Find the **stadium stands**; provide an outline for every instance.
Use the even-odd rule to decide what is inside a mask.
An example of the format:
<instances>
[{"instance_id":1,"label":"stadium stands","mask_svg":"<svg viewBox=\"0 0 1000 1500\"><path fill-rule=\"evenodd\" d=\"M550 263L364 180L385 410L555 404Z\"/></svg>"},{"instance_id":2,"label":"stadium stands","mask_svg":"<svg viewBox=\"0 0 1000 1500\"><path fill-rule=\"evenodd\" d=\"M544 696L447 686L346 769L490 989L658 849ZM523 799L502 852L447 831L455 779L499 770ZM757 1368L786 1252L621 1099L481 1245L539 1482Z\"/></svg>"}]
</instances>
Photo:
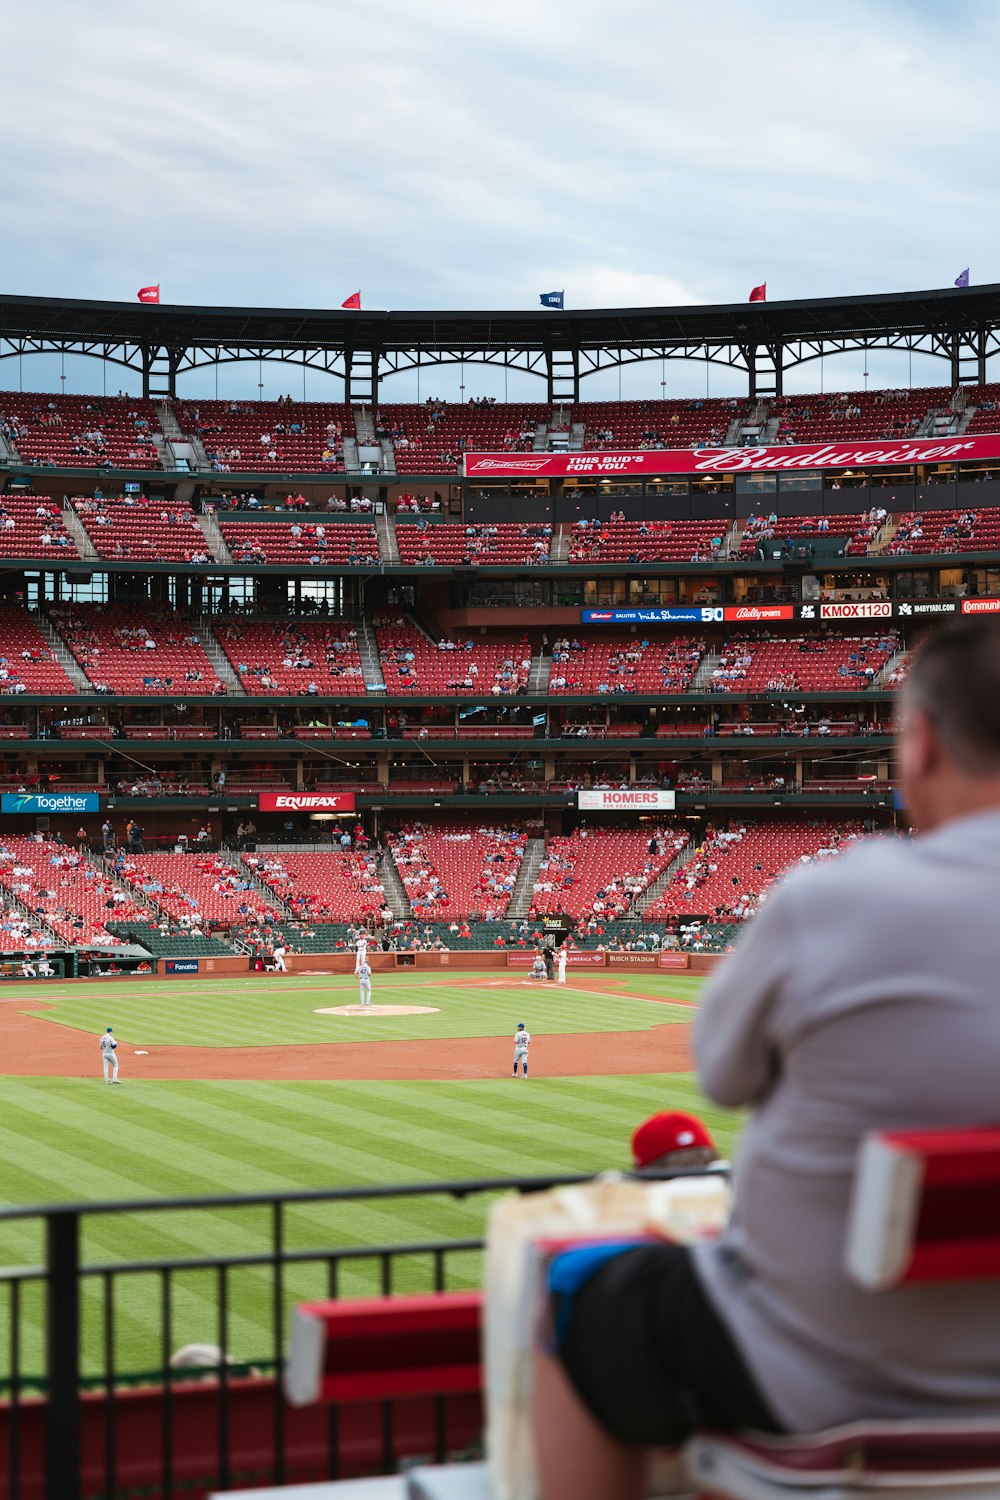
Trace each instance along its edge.
<instances>
[{"instance_id":1,"label":"stadium stands","mask_svg":"<svg viewBox=\"0 0 1000 1500\"><path fill-rule=\"evenodd\" d=\"M928 510L921 513L909 512L901 516L894 534L884 552L889 555L940 553L944 554L971 551L1000 551L1000 507L984 507L964 510Z\"/></svg>"},{"instance_id":2,"label":"stadium stands","mask_svg":"<svg viewBox=\"0 0 1000 1500\"><path fill-rule=\"evenodd\" d=\"M745 636L730 639L725 644L710 679L711 691L720 693L813 692L855 690L869 686L899 646L898 634L890 630L880 636L858 637L832 636L810 636L775 639Z\"/></svg>"},{"instance_id":3,"label":"stadium stands","mask_svg":"<svg viewBox=\"0 0 1000 1500\"><path fill-rule=\"evenodd\" d=\"M552 410L546 405L537 403L492 405L475 403L462 405L431 400L420 405L381 405L375 415L375 430L392 440L398 474L456 470L464 451L523 451L532 449L537 425L548 425Z\"/></svg>"},{"instance_id":4,"label":"stadium stands","mask_svg":"<svg viewBox=\"0 0 1000 1500\"><path fill-rule=\"evenodd\" d=\"M197 518L188 505L173 501L167 503L140 497L94 499L86 497L75 497L72 505L100 557L110 559L133 559L140 562L172 561L184 563L209 562L210 554Z\"/></svg>"},{"instance_id":5,"label":"stadium stands","mask_svg":"<svg viewBox=\"0 0 1000 1500\"><path fill-rule=\"evenodd\" d=\"M832 393L790 396L770 401L768 412L769 420L778 420L777 435L771 440L780 444L810 443L822 440L895 438L915 436L929 410L946 406L951 394L949 388L923 388L915 390L895 389L864 392Z\"/></svg>"},{"instance_id":6,"label":"stadium stands","mask_svg":"<svg viewBox=\"0 0 1000 1500\"><path fill-rule=\"evenodd\" d=\"M3 603L0 607L0 694L8 696L30 693L50 693L60 696L69 696L77 691L32 617L24 609Z\"/></svg>"},{"instance_id":7,"label":"stadium stands","mask_svg":"<svg viewBox=\"0 0 1000 1500\"><path fill-rule=\"evenodd\" d=\"M650 829L618 829L596 828L549 839L533 892L532 917L558 912L577 920L587 917L620 918L635 910L635 902L667 868L689 842L687 834L672 828Z\"/></svg>"},{"instance_id":8,"label":"stadium stands","mask_svg":"<svg viewBox=\"0 0 1000 1500\"><path fill-rule=\"evenodd\" d=\"M146 694L166 689L196 697L225 692L207 655L195 625L171 613L121 607L109 609L96 605L53 605L49 612L57 631L96 690L103 693Z\"/></svg>"},{"instance_id":9,"label":"stadium stands","mask_svg":"<svg viewBox=\"0 0 1000 1500\"><path fill-rule=\"evenodd\" d=\"M252 874L273 891L278 901L298 918L330 924L336 922L362 922L381 913L385 904L384 893L377 875L374 853L366 849L353 849L345 853L338 851L283 851L242 855L242 862Z\"/></svg>"},{"instance_id":10,"label":"stadium stands","mask_svg":"<svg viewBox=\"0 0 1000 1500\"><path fill-rule=\"evenodd\" d=\"M774 540L781 542L788 540L841 542L839 550L850 555L866 555L880 528L867 513L851 515L775 517L771 515L749 516L740 533L739 552L740 557L752 557L762 543Z\"/></svg>"},{"instance_id":11,"label":"stadium stands","mask_svg":"<svg viewBox=\"0 0 1000 1500\"><path fill-rule=\"evenodd\" d=\"M219 472L343 472L343 438L354 438L354 423L350 408L343 404L296 402L289 398L285 401L259 402L213 400L174 402L174 410L183 432L195 435L203 444L212 468Z\"/></svg>"},{"instance_id":12,"label":"stadium stands","mask_svg":"<svg viewBox=\"0 0 1000 1500\"><path fill-rule=\"evenodd\" d=\"M415 626L402 622L377 625L376 634L387 692L418 695L465 696L472 693L495 696L511 695L526 688L531 664L531 647L526 640L483 643L468 641L451 649L433 644Z\"/></svg>"},{"instance_id":13,"label":"stadium stands","mask_svg":"<svg viewBox=\"0 0 1000 1500\"><path fill-rule=\"evenodd\" d=\"M268 919L278 913L252 885L250 872L242 868L237 859L193 851L189 853L130 853L121 856L118 867L120 878L134 889L139 900L146 900L183 925L199 931L207 923L216 928L229 929L249 919Z\"/></svg>"},{"instance_id":14,"label":"stadium stands","mask_svg":"<svg viewBox=\"0 0 1000 1500\"><path fill-rule=\"evenodd\" d=\"M379 562L379 546L375 527L371 524L336 521L309 522L304 520L260 522L221 520L220 527L223 537L235 561L253 564L280 565L296 565L377 566Z\"/></svg>"},{"instance_id":15,"label":"stadium stands","mask_svg":"<svg viewBox=\"0 0 1000 1500\"><path fill-rule=\"evenodd\" d=\"M496 920L506 913L526 844L523 829L511 826L473 828L469 823L425 825L416 822L400 831L390 842L393 858L416 917L460 915L467 918Z\"/></svg>"},{"instance_id":16,"label":"stadium stands","mask_svg":"<svg viewBox=\"0 0 1000 1500\"><path fill-rule=\"evenodd\" d=\"M76 543L67 531L59 506L47 496L22 496L3 494L0 498L0 558L46 561L57 567L62 558L77 560L79 555Z\"/></svg>"},{"instance_id":17,"label":"stadium stands","mask_svg":"<svg viewBox=\"0 0 1000 1500\"><path fill-rule=\"evenodd\" d=\"M405 565L466 565L529 566L549 561L552 529L549 524L521 525L507 523L460 526L416 521L397 527L397 538L401 563Z\"/></svg>"},{"instance_id":18,"label":"stadium stands","mask_svg":"<svg viewBox=\"0 0 1000 1500\"><path fill-rule=\"evenodd\" d=\"M0 394L0 433L13 442L24 463L73 469L90 467L156 469L160 467L159 453L152 437L161 432L154 404L136 397L63 396L46 393L4 392Z\"/></svg>"},{"instance_id":19,"label":"stadium stands","mask_svg":"<svg viewBox=\"0 0 1000 1500\"><path fill-rule=\"evenodd\" d=\"M59 945L87 946L93 944L112 946L118 941L105 925L110 920L124 921L149 918L148 904L121 891L105 872L96 868L81 854L62 843L19 836L0 839L0 884L8 891L59 939Z\"/></svg>"},{"instance_id":20,"label":"stadium stands","mask_svg":"<svg viewBox=\"0 0 1000 1500\"><path fill-rule=\"evenodd\" d=\"M357 643L357 629L351 625L297 620L278 624L252 620L217 623L214 632L247 695L259 696L278 694L311 696L334 693L347 697L365 696L366 690L362 665Z\"/></svg>"},{"instance_id":21,"label":"stadium stands","mask_svg":"<svg viewBox=\"0 0 1000 1500\"><path fill-rule=\"evenodd\" d=\"M574 694L606 694L617 695L685 692L690 686L706 648L705 640L673 637L656 642L636 637L600 641L558 638L553 645L549 692L555 695Z\"/></svg>"},{"instance_id":22,"label":"stadium stands","mask_svg":"<svg viewBox=\"0 0 1000 1500\"><path fill-rule=\"evenodd\" d=\"M734 399L706 400L696 398L689 400L658 400L603 402L578 402L572 408L572 424L584 424L584 447L588 450L615 448L630 449L675 448L721 444L733 419L746 413L746 403Z\"/></svg>"},{"instance_id":23,"label":"stadium stands","mask_svg":"<svg viewBox=\"0 0 1000 1500\"><path fill-rule=\"evenodd\" d=\"M570 563L674 562L707 561L718 554L728 530L728 522L719 519L703 521L630 521L621 518L605 522L582 520L574 524L571 532L568 559Z\"/></svg>"},{"instance_id":24,"label":"stadium stands","mask_svg":"<svg viewBox=\"0 0 1000 1500\"><path fill-rule=\"evenodd\" d=\"M658 921L696 912L727 921L740 921L750 916L769 885L785 870L798 861L829 857L860 836L860 826L854 822L839 826L829 821L801 823L777 821L764 824L731 823L727 828L710 828L697 854L680 868L669 885L644 912L645 921Z\"/></svg>"}]
</instances>

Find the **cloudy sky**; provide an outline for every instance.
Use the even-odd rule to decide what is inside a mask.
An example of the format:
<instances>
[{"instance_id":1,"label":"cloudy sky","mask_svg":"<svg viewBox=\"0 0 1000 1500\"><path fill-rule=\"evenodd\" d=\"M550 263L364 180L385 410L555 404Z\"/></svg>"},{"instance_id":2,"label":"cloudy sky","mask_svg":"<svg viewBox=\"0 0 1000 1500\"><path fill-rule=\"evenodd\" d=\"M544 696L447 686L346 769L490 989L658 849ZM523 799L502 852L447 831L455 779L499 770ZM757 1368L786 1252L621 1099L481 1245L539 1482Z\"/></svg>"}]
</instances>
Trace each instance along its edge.
<instances>
[{"instance_id":1,"label":"cloudy sky","mask_svg":"<svg viewBox=\"0 0 1000 1500\"><path fill-rule=\"evenodd\" d=\"M1000 280L995 179L1000 139L993 74L1000 36L1000 8L986 0L842 0L836 5L731 0L314 0L175 0L168 7L52 0L5 14L0 259L5 292L133 300L138 285L160 281L164 302L334 307L359 288L368 307L536 307L539 291L565 287L568 307L740 301L765 278L770 299L945 286L968 264L975 283Z\"/></svg>"}]
</instances>

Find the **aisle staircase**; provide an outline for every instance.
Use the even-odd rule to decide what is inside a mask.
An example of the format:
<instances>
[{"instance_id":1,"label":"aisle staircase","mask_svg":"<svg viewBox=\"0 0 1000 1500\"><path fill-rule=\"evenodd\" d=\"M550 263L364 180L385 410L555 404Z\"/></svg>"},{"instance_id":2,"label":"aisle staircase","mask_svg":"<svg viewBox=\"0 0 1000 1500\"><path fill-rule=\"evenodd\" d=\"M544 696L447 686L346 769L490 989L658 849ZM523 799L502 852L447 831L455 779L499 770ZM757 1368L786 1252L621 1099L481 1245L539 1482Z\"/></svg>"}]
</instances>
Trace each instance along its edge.
<instances>
[{"instance_id":1,"label":"aisle staircase","mask_svg":"<svg viewBox=\"0 0 1000 1500\"><path fill-rule=\"evenodd\" d=\"M78 693L90 696L95 694L94 688L70 651L45 615L39 612L32 612L32 617L53 654L76 687Z\"/></svg>"},{"instance_id":2,"label":"aisle staircase","mask_svg":"<svg viewBox=\"0 0 1000 1500\"><path fill-rule=\"evenodd\" d=\"M63 505L61 515L66 529L75 541L80 558L86 560L98 560L98 552L78 515L68 498Z\"/></svg>"},{"instance_id":3,"label":"aisle staircase","mask_svg":"<svg viewBox=\"0 0 1000 1500\"><path fill-rule=\"evenodd\" d=\"M240 696L244 694L244 688L238 675L233 668L215 634L209 616L202 614L198 622L198 630L203 648L217 676L225 685L229 693Z\"/></svg>"},{"instance_id":4,"label":"aisle staircase","mask_svg":"<svg viewBox=\"0 0 1000 1500\"><path fill-rule=\"evenodd\" d=\"M528 839L512 892L506 915L508 920L520 920L527 917L531 907L534 895L534 886L545 852L545 840L541 837Z\"/></svg>"},{"instance_id":5,"label":"aisle staircase","mask_svg":"<svg viewBox=\"0 0 1000 1500\"><path fill-rule=\"evenodd\" d=\"M363 670L365 686L368 692L385 693L386 687L374 630L367 618L362 618L357 625L357 644Z\"/></svg>"},{"instance_id":6,"label":"aisle staircase","mask_svg":"<svg viewBox=\"0 0 1000 1500\"><path fill-rule=\"evenodd\" d=\"M386 903L396 918L402 920L412 919L413 911L391 852L387 848L379 877Z\"/></svg>"},{"instance_id":7,"label":"aisle staircase","mask_svg":"<svg viewBox=\"0 0 1000 1500\"><path fill-rule=\"evenodd\" d=\"M680 869L691 860L696 845L690 840L681 850L670 864L635 901L635 911L641 916L664 893Z\"/></svg>"},{"instance_id":8,"label":"aisle staircase","mask_svg":"<svg viewBox=\"0 0 1000 1500\"><path fill-rule=\"evenodd\" d=\"M225 541L214 512L204 512L196 517L198 523L206 542L209 553L214 560L223 565L233 565L234 560Z\"/></svg>"}]
</instances>

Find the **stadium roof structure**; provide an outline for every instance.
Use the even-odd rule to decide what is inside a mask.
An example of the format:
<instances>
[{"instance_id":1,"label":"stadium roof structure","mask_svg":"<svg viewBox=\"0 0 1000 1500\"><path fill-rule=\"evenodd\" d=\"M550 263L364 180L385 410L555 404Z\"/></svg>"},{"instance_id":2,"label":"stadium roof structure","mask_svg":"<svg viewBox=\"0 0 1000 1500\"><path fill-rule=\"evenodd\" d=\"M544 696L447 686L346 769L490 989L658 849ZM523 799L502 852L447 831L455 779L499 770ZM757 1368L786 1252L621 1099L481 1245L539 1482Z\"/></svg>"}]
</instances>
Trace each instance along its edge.
<instances>
[{"instance_id":1,"label":"stadium roof structure","mask_svg":"<svg viewBox=\"0 0 1000 1500\"><path fill-rule=\"evenodd\" d=\"M144 394L155 397L176 395L176 377L186 370L240 361L277 361L342 376L348 400L378 401L381 378L405 371L472 362L523 371L545 379L549 402L580 400L580 382L592 373L645 360L694 359L747 371L749 398L781 395L784 372L811 360L852 350L887 348L932 355L949 361L952 384L986 382L986 359L1000 351L1000 284L980 287L744 304L568 311L364 311L178 306L0 295L0 360L27 353L57 352L89 355L142 373Z\"/></svg>"}]
</instances>

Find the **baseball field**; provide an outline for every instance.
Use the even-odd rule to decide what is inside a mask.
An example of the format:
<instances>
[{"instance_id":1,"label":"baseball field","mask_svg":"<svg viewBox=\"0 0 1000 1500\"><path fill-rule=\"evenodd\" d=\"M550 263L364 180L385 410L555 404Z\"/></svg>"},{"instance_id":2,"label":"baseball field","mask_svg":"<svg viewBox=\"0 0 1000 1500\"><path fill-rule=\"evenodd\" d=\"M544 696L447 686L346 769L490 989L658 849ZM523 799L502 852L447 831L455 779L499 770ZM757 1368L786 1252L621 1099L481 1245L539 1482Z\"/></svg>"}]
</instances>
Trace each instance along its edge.
<instances>
[{"instance_id":1,"label":"baseball field","mask_svg":"<svg viewBox=\"0 0 1000 1500\"><path fill-rule=\"evenodd\" d=\"M704 1114L724 1151L731 1148L739 1120L704 1104L691 1071L689 1032L701 980L683 976L617 972L573 978L564 989L503 975L376 976L374 1011L357 1015L354 977L296 975L99 985L9 985L0 994L3 1108L0 1112L0 1205L193 1196L596 1170L626 1165L631 1128L656 1108L692 1108ZM99 1217L86 1221L81 1258L89 1264L257 1252L266 1246L270 1220L264 1208ZM485 1202L437 1198L295 1207L287 1212L286 1241L293 1248L388 1245L480 1236ZM155 1367L160 1348L160 1294L155 1274L139 1273L115 1280L114 1352L117 1371L136 1374ZM232 1270L227 1349L240 1362L261 1363L268 1347L270 1268ZM191 1270L178 1279L172 1331L174 1344L217 1341L215 1273ZM0 1268L38 1264L43 1253L40 1222L0 1220ZM96 1376L106 1356L100 1277L83 1283L84 1371ZM23 1287L18 1320L22 1372L42 1370L41 1287ZM306 1265L285 1272L286 1301L326 1294L322 1267ZM342 1266L341 1294L362 1295L378 1291L378 1263L361 1259ZM532 1033L529 1080L510 1078L513 1031L520 1020ZM118 1040L121 1086L102 1081L98 1038L109 1024ZM395 1290L429 1290L433 1265L428 1254L398 1268ZM449 1261L449 1286L477 1284L478 1255L470 1252ZM0 1283L0 1379L10 1346L11 1300Z\"/></svg>"}]
</instances>

